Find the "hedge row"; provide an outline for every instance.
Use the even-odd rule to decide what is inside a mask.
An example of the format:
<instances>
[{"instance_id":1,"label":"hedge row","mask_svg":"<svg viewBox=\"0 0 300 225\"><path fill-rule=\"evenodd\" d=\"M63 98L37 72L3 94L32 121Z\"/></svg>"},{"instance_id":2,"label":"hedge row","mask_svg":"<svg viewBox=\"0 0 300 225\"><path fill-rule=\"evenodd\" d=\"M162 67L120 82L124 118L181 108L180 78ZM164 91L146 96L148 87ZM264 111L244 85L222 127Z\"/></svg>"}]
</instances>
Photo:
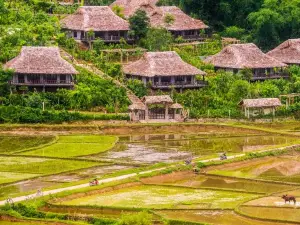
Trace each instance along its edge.
<instances>
[{"instance_id":1,"label":"hedge row","mask_svg":"<svg viewBox=\"0 0 300 225\"><path fill-rule=\"evenodd\" d=\"M107 114L95 115L97 116L92 115L82 114L77 112L59 111L44 111L40 109L26 107L16 106L0 106L0 123L57 123L77 121L84 120L129 120L129 116L125 114L119 115L121 114Z\"/></svg>"}]
</instances>

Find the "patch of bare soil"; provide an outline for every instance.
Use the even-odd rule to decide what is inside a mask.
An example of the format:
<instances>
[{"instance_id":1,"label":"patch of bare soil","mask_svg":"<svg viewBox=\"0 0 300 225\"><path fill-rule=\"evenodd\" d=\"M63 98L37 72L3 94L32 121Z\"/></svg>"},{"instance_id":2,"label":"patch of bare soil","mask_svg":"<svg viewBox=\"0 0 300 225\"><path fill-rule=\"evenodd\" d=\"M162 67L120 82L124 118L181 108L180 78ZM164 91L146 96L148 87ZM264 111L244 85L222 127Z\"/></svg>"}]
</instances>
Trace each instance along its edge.
<instances>
[{"instance_id":1,"label":"patch of bare soil","mask_svg":"<svg viewBox=\"0 0 300 225\"><path fill-rule=\"evenodd\" d=\"M158 184L175 183L181 180L189 179L193 180L197 175L195 174L191 171L183 171L179 172L176 172L164 175L162 175L146 178L141 179L141 182L145 184Z\"/></svg>"},{"instance_id":2,"label":"patch of bare soil","mask_svg":"<svg viewBox=\"0 0 300 225\"><path fill-rule=\"evenodd\" d=\"M139 182L130 182L132 183L127 183L109 187L107 187L100 189L90 191L86 192L77 193L66 196L61 198L57 198L50 201L48 202L51 204L57 204L65 201L69 201L75 199L89 196L94 195L101 194L114 191L117 190L141 185L141 183ZM100 185L99 187L101 187Z\"/></svg>"}]
</instances>

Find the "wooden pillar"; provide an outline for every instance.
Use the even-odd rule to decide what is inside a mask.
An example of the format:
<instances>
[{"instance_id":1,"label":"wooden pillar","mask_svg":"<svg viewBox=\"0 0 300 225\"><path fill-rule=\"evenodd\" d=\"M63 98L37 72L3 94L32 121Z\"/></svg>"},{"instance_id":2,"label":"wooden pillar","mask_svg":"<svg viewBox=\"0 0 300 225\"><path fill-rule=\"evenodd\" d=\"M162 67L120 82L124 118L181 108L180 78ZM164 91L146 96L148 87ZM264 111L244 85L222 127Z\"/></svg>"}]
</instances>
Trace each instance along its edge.
<instances>
[{"instance_id":1,"label":"wooden pillar","mask_svg":"<svg viewBox=\"0 0 300 225\"><path fill-rule=\"evenodd\" d=\"M59 85L60 81L60 75L57 75L57 82Z\"/></svg>"},{"instance_id":2,"label":"wooden pillar","mask_svg":"<svg viewBox=\"0 0 300 225\"><path fill-rule=\"evenodd\" d=\"M149 119L149 112L148 105L145 105L145 121L148 121Z\"/></svg>"},{"instance_id":3,"label":"wooden pillar","mask_svg":"<svg viewBox=\"0 0 300 225\"><path fill-rule=\"evenodd\" d=\"M171 84L175 84L175 77L173 75L171 78Z\"/></svg>"},{"instance_id":4,"label":"wooden pillar","mask_svg":"<svg viewBox=\"0 0 300 225\"><path fill-rule=\"evenodd\" d=\"M26 73L24 76L24 82L27 83L28 83L28 78Z\"/></svg>"},{"instance_id":5,"label":"wooden pillar","mask_svg":"<svg viewBox=\"0 0 300 225\"><path fill-rule=\"evenodd\" d=\"M168 107L169 107L167 103L165 106L165 119L168 120L169 119L168 112Z\"/></svg>"}]
</instances>

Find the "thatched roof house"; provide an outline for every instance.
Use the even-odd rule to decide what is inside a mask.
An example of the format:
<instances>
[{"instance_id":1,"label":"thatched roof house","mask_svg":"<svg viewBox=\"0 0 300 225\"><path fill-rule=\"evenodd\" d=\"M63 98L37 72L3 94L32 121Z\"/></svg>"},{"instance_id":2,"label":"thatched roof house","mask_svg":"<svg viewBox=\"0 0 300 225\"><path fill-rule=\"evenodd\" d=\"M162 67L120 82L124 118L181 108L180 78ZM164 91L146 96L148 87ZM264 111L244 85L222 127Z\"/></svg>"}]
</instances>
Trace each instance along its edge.
<instances>
[{"instance_id":1,"label":"thatched roof house","mask_svg":"<svg viewBox=\"0 0 300 225\"><path fill-rule=\"evenodd\" d=\"M169 95L162 95L160 96L147 96L143 97L142 101L147 105L148 104L162 104L160 103L167 104L172 104L173 102L173 101Z\"/></svg>"},{"instance_id":2,"label":"thatched roof house","mask_svg":"<svg viewBox=\"0 0 300 225\"><path fill-rule=\"evenodd\" d=\"M177 103L173 103L173 102L172 98L168 95L164 95L160 96L146 96L141 99L142 103L136 103L129 106L130 115L131 121L136 121L163 120L167 121L172 120L179 121L183 121L184 117L183 116L183 106Z\"/></svg>"},{"instance_id":3,"label":"thatched roof house","mask_svg":"<svg viewBox=\"0 0 300 225\"><path fill-rule=\"evenodd\" d=\"M173 51L167 52L146 52L141 59L137 61L124 66L122 71L126 74L138 76L148 77L161 76L175 76L206 75L206 73L187 63L183 61L177 53Z\"/></svg>"},{"instance_id":4,"label":"thatched roof house","mask_svg":"<svg viewBox=\"0 0 300 225\"><path fill-rule=\"evenodd\" d=\"M112 8L117 5L124 8L124 15L128 18L134 14L138 10L144 10L147 14L150 19L150 23L152 27L163 28L168 30L176 37L180 36L185 39L193 41L194 40L200 40L204 38L200 36L200 31L205 29L209 27L203 23L201 20L195 19L191 17L186 14L179 8L175 6L162 6L160 7L156 6L157 0L117 0L109 6ZM174 19L168 23L166 20L166 16L170 16Z\"/></svg>"},{"instance_id":5,"label":"thatched roof house","mask_svg":"<svg viewBox=\"0 0 300 225\"><path fill-rule=\"evenodd\" d=\"M128 18L133 15L136 11L140 9L145 11L149 15L154 12L157 8L156 3L159 1L157 0L116 0L109 6L112 8L117 5L123 8L124 10L123 12L125 17Z\"/></svg>"},{"instance_id":6,"label":"thatched roof house","mask_svg":"<svg viewBox=\"0 0 300 225\"><path fill-rule=\"evenodd\" d=\"M8 69L13 69L15 73L24 74L76 74L78 73L73 66L61 57L60 52L58 47L22 47L21 53L15 58L6 63L4 67Z\"/></svg>"},{"instance_id":7,"label":"thatched roof house","mask_svg":"<svg viewBox=\"0 0 300 225\"><path fill-rule=\"evenodd\" d=\"M287 65L265 54L254 44L250 43L251 44L236 44L230 45L226 47L219 53L213 56L207 58L204 62L212 64L217 68L243 69L246 68L254 69L277 68L286 67Z\"/></svg>"},{"instance_id":8,"label":"thatched roof house","mask_svg":"<svg viewBox=\"0 0 300 225\"><path fill-rule=\"evenodd\" d=\"M125 20L118 16L107 6L83 6L78 9L74 14L68 16L61 21L62 27L71 30L85 31L87 32L91 30L94 31L129 31L129 23Z\"/></svg>"},{"instance_id":9,"label":"thatched roof house","mask_svg":"<svg viewBox=\"0 0 300 225\"><path fill-rule=\"evenodd\" d=\"M300 65L300 39L291 39L286 41L273 50L267 53L267 55L272 57L284 63L289 64L296 65Z\"/></svg>"},{"instance_id":10,"label":"thatched roof house","mask_svg":"<svg viewBox=\"0 0 300 225\"><path fill-rule=\"evenodd\" d=\"M274 107L278 107L282 105L280 101L280 99L276 98L262 98L258 99L245 99L240 102L239 105L248 108L259 108Z\"/></svg>"},{"instance_id":11,"label":"thatched roof house","mask_svg":"<svg viewBox=\"0 0 300 225\"><path fill-rule=\"evenodd\" d=\"M123 67L123 71L128 79L137 79L142 80L145 85L151 84L153 89L170 89L171 87L178 88L197 88L206 86L207 84L204 77L206 73L191 65L183 61L177 53L173 51L167 52L146 52L141 59L137 61L124 66ZM200 75L202 76L202 81L197 80L195 76Z\"/></svg>"},{"instance_id":12,"label":"thatched roof house","mask_svg":"<svg viewBox=\"0 0 300 225\"><path fill-rule=\"evenodd\" d=\"M209 28L203 21L196 19L193 18L184 13L181 9L175 6L161 6L163 7L158 7L158 10L157 10L151 15L150 20L152 26L155 27L160 27L165 28L170 31L174 31L193 30L200 30ZM170 23L166 23L165 19L167 15L169 15L173 17L174 21Z\"/></svg>"},{"instance_id":13,"label":"thatched roof house","mask_svg":"<svg viewBox=\"0 0 300 225\"><path fill-rule=\"evenodd\" d=\"M25 86L31 89L47 91L54 91L58 88L73 88L74 84L73 75L78 73L74 67L68 62L61 57L60 52L58 47L22 47L21 53L15 58L11 60L4 65L4 68L14 70L14 74L12 79L11 84L17 87Z\"/></svg>"},{"instance_id":14,"label":"thatched roof house","mask_svg":"<svg viewBox=\"0 0 300 225\"><path fill-rule=\"evenodd\" d=\"M245 117L249 118L261 115L266 115L271 114L275 115L275 113L276 109L282 105L280 99L276 98L261 98L259 99L245 99L240 102L239 105L242 109L244 111Z\"/></svg>"}]
</instances>

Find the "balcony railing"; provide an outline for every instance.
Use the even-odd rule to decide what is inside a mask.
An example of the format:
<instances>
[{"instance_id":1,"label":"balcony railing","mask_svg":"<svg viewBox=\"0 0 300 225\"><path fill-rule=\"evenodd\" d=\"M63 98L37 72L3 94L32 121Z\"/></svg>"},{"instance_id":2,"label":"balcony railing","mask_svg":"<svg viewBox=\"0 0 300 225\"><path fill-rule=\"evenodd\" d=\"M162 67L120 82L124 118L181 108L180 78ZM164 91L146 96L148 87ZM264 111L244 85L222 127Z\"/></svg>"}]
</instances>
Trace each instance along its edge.
<instances>
[{"instance_id":1,"label":"balcony railing","mask_svg":"<svg viewBox=\"0 0 300 225\"><path fill-rule=\"evenodd\" d=\"M253 74L252 80L257 80L274 79L285 78L289 78L289 74L286 72L279 72L277 73L273 73L269 74L265 73L257 73Z\"/></svg>"},{"instance_id":2,"label":"balcony railing","mask_svg":"<svg viewBox=\"0 0 300 225\"><path fill-rule=\"evenodd\" d=\"M16 81L12 81L11 84L16 85L29 85L27 86L34 85L59 85L57 86L62 85L74 85L74 82L69 82L71 81L67 82L66 80L59 80L61 81L53 80L28 80L26 83L25 80L20 80L20 79Z\"/></svg>"},{"instance_id":3,"label":"balcony railing","mask_svg":"<svg viewBox=\"0 0 300 225\"><path fill-rule=\"evenodd\" d=\"M104 41L111 42L115 42L119 41L123 38L128 41L132 41L135 40L131 37L118 36L114 36L110 35L112 36L97 36L91 39L93 41L97 38L99 38L103 40ZM89 41L91 40L85 37L81 39L83 40L81 41Z\"/></svg>"},{"instance_id":4,"label":"balcony railing","mask_svg":"<svg viewBox=\"0 0 300 225\"><path fill-rule=\"evenodd\" d=\"M183 37L182 35L183 39L190 40L204 40L208 38L208 36L206 35L183 35Z\"/></svg>"},{"instance_id":5,"label":"balcony railing","mask_svg":"<svg viewBox=\"0 0 300 225\"><path fill-rule=\"evenodd\" d=\"M208 82L206 81L202 81L188 82L184 82L178 81L174 83L170 82L159 82L161 83L156 82L151 86L154 88L156 88L169 89L173 87L176 88L192 88L203 87L208 86Z\"/></svg>"}]
</instances>

